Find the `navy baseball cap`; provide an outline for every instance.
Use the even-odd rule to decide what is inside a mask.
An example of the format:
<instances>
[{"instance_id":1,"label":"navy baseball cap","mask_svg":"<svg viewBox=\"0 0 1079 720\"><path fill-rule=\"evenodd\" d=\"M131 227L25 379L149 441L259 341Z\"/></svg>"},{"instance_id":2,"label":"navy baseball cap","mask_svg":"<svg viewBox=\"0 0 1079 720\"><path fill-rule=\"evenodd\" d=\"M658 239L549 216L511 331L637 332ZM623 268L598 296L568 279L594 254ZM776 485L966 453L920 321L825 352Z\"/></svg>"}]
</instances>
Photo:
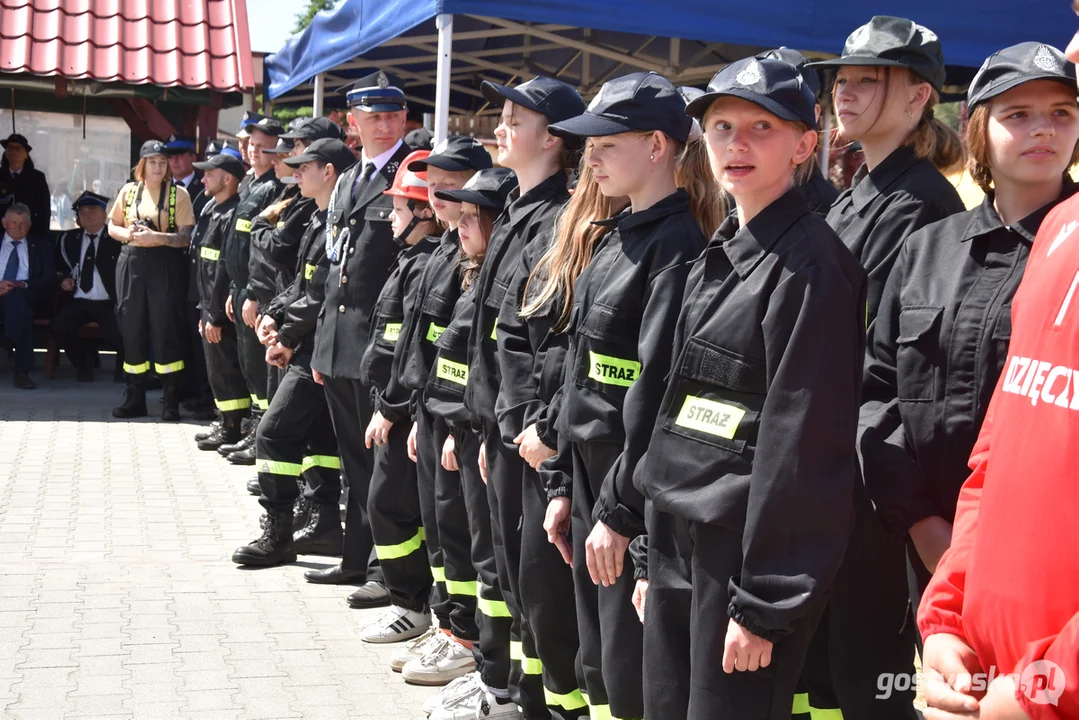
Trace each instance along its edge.
<instances>
[{"instance_id":1,"label":"navy baseball cap","mask_svg":"<svg viewBox=\"0 0 1079 720\"><path fill-rule=\"evenodd\" d=\"M300 140L307 144L323 138L344 140L345 134L342 127L327 117L308 118L294 129L290 124L290 129L280 137L290 140Z\"/></svg>"},{"instance_id":2,"label":"navy baseball cap","mask_svg":"<svg viewBox=\"0 0 1079 720\"><path fill-rule=\"evenodd\" d=\"M72 203L72 209L77 212L80 207L89 206L96 206L106 210L110 198L92 192L87 190L80 194Z\"/></svg>"},{"instance_id":3,"label":"navy baseball cap","mask_svg":"<svg viewBox=\"0 0 1079 720\"><path fill-rule=\"evenodd\" d=\"M847 39L841 57L806 64L808 68L851 66L905 67L929 83L940 92L945 80L944 55L937 35L927 28L908 19L888 16L875 16L866 24L855 30Z\"/></svg>"},{"instance_id":4,"label":"navy baseball cap","mask_svg":"<svg viewBox=\"0 0 1079 720\"><path fill-rule=\"evenodd\" d=\"M1025 42L1003 49L987 58L972 81L968 91L968 106L972 109L976 106L1025 83L1037 80L1054 80L1068 87L1074 96L1076 89L1076 68L1058 48L1035 42Z\"/></svg>"},{"instance_id":5,"label":"navy baseball cap","mask_svg":"<svg viewBox=\"0 0 1079 720\"><path fill-rule=\"evenodd\" d=\"M809 86L815 97L819 97L822 86L819 72L812 68L805 68L809 61L801 52L787 47L781 47L756 55L758 59L770 58L784 61L794 66L801 73L804 80Z\"/></svg>"},{"instance_id":6,"label":"navy baseball cap","mask_svg":"<svg viewBox=\"0 0 1079 720\"><path fill-rule=\"evenodd\" d=\"M708 109L717 98L727 96L737 97L755 104L783 120L801 122L811 129L816 127L816 98L798 70L788 62L769 58L760 59L753 57L743 59L729 65L714 76L708 86L708 91L688 104L685 113L701 121Z\"/></svg>"},{"instance_id":7,"label":"navy baseball cap","mask_svg":"<svg viewBox=\"0 0 1079 720\"><path fill-rule=\"evenodd\" d=\"M682 144L687 141L693 121L685 112L686 104L678 88L661 75L653 72L637 72L606 82L584 112L578 116L549 125L548 132L559 137L598 137L638 131L646 132L661 131Z\"/></svg>"},{"instance_id":8,"label":"navy baseball cap","mask_svg":"<svg viewBox=\"0 0 1079 720\"><path fill-rule=\"evenodd\" d=\"M485 98L491 103L500 105L508 101L544 115L550 123L557 123L579 115L585 111L585 103L575 88L561 81L542 76L538 76L512 88L485 81L480 86Z\"/></svg>"},{"instance_id":9,"label":"navy baseball cap","mask_svg":"<svg viewBox=\"0 0 1079 720\"><path fill-rule=\"evenodd\" d=\"M316 161L333 165L337 174L341 175L345 170L356 162L355 156L345 143L339 139L327 138L322 138L311 143L302 154L286 158L282 162L291 167L298 167L307 162Z\"/></svg>"},{"instance_id":10,"label":"navy baseball cap","mask_svg":"<svg viewBox=\"0 0 1079 720\"><path fill-rule=\"evenodd\" d=\"M140 149L140 159L158 155L165 156L165 144L159 140L149 140L144 142Z\"/></svg>"},{"instance_id":11,"label":"navy baseball cap","mask_svg":"<svg viewBox=\"0 0 1079 720\"><path fill-rule=\"evenodd\" d=\"M165 144L166 155L176 155L188 152L197 153L197 148L195 138L188 136L180 136L173 133Z\"/></svg>"},{"instance_id":12,"label":"navy baseball cap","mask_svg":"<svg viewBox=\"0 0 1079 720\"><path fill-rule=\"evenodd\" d=\"M504 208L509 195L518 185L516 176L511 170L504 168L491 168L481 170L471 177L460 190L446 191L441 190L435 192L435 197L447 201L459 203L469 203L500 211Z\"/></svg>"},{"instance_id":13,"label":"navy baseball cap","mask_svg":"<svg viewBox=\"0 0 1079 720\"><path fill-rule=\"evenodd\" d=\"M408 165L408 170L415 172L420 172L432 167L452 172L472 170L483 170L491 168L493 164L490 154L480 142L471 137L463 136L457 136L448 138L437 145L426 159L414 161Z\"/></svg>"},{"instance_id":14,"label":"navy baseball cap","mask_svg":"<svg viewBox=\"0 0 1079 720\"><path fill-rule=\"evenodd\" d=\"M346 92L347 105L351 108L356 108L364 112L395 112L407 109L407 103L402 90L403 82L398 79L380 70L358 80L342 89Z\"/></svg>"},{"instance_id":15,"label":"navy baseball cap","mask_svg":"<svg viewBox=\"0 0 1079 720\"><path fill-rule=\"evenodd\" d=\"M208 158L205 162L199 162L193 163L194 167L200 170L217 169L223 169L239 179L242 179L246 173L246 168L240 159L232 155L222 152Z\"/></svg>"}]
</instances>

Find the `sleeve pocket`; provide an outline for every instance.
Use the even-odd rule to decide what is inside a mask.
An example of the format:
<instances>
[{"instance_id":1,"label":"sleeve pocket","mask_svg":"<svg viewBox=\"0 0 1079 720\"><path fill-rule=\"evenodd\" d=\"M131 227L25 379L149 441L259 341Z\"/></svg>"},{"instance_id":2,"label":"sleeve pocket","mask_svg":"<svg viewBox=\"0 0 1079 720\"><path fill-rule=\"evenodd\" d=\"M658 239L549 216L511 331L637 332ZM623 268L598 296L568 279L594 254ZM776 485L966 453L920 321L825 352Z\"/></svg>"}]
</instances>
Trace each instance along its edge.
<instances>
[{"instance_id":1,"label":"sleeve pocket","mask_svg":"<svg viewBox=\"0 0 1079 720\"><path fill-rule=\"evenodd\" d=\"M454 304L436 293L429 293L424 299L420 312L425 315L435 318L448 320L452 315Z\"/></svg>"},{"instance_id":2,"label":"sleeve pocket","mask_svg":"<svg viewBox=\"0 0 1079 720\"><path fill-rule=\"evenodd\" d=\"M491 308L500 309L508 289L508 284L502 282L496 277L495 277L490 291L483 305Z\"/></svg>"}]
</instances>

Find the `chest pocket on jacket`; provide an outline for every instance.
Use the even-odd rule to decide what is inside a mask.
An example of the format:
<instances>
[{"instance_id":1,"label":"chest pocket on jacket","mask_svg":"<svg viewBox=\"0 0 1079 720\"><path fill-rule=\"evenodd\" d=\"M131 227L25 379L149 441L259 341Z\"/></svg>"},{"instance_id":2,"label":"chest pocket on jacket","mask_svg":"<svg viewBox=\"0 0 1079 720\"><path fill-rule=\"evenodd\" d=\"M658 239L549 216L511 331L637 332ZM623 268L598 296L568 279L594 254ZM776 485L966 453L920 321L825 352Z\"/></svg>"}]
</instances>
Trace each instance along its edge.
<instances>
[{"instance_id":1,"label":"chest pocket on jacket","mask_svg":"<svg viewBox=\"0 0 1079 720\"><path fill-rule=\"evenodd\" d=\"M942 314L943 307L907 307L900 310L896 357L898 399L902 401L929 401L935 397L935 368L938 351L937 332L938 321Z\"/></svg>"},{"instance_id":2,"label":"chest pocket on jacket","mask_svg":"<svg viewBox=\"0 0 1079 720\"><path fill-rule=\"evenodd\" d=\"M676 369L676 390L662 424L663 429L674 434L741 454L749 447L755 446L767 384L764 363L697 338L689 338Z\"/></svg>"},{"instance_id":3,"label":"chest pocket on jacket","mask_svg":"<svg viewBox=\"0 0 1079 720\"><path fill-rule=\"evenodd\" d=\"M624 396L626 390L636 382L642 370L638 357L637 342L641 320L640 314L622 310L596 302L577 324L576 334L581 338L578 344L578 367L576 381L579 386L592 388L607 394Z\"/></svg>"},{"instance_id":4,"label":"chest pocket on jacket","mask_svg":"<svg viewBox=\"0 0 1079 720\"><path fill-rule=\"evenodd\" d=\"M392 209L392 205L378 203L370 205L365 208L364 216L365 222L384 222L388 223L391 221Z\"/></svg>"},{"instance_id":5,"label":"chest pocket on jacket","mask_svg":"<svg viewBox=\"0 0 1079 720\"><path fill-rule=\"evenodd\" d=\"M429 293L423 300L420 310L420 312L428 321L435 320L437 325L441 325L443 330L452 316L454 306L454 302L449 301L435 293Z\"/></svg>"},{"instance_id":6,"label":"chest pocket on jacket","mask_svg":"<svg viewBox=\"0 0 1079 720\"><path fill-rule=\"evenodd\" d=\"M377 344L387 347L391 347L395 345L400 336L404 311L402 300L398 297L383 297L375 308L375 322L373 330L373 336Z\"/></svg>"}]
</instances>

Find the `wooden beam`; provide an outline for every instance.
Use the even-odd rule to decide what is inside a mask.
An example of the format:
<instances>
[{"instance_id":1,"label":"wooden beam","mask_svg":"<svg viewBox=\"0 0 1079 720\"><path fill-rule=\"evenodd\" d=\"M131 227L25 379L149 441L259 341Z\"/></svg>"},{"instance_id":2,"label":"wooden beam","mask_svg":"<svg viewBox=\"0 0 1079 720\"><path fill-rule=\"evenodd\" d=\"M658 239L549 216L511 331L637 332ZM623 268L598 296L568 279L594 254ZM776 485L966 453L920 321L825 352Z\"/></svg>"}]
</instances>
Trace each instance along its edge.
<instances>
[{"instance_id":1,"label":"wooden beam","mask_svg":"<svg viewBox=\"0 0 1079 720\"><path fill-rule=\"evenodd\" d=\"M109 98L108 101L115 111L127 124L136 138L140 143L155 137L154 133L146 122L138 114L126 98Z\"/></svg>"},{"instance_id":2,"label":"wooden beam","mask_svg":"<svg viewBox=\"0 0 1079 720\"><path fill-rule=\"evenodd\" d=\"M66 98L68 95L68 79L57 75L54 80L55 96L59 98Z\"/></svg>"},{"instance_id":3,"label":"wooden beam","mask_svg":"<svg viewBox=\"0 0 1079 720\"><path fill-rule=\"evenodd\" d=\"M172 134L179 134L169 121L160 112L153 103L144 98L135 97L127 99L133 110L145 123L152 132L152 136L161 139L166 139Z\"/></svg>"}]
</instances>

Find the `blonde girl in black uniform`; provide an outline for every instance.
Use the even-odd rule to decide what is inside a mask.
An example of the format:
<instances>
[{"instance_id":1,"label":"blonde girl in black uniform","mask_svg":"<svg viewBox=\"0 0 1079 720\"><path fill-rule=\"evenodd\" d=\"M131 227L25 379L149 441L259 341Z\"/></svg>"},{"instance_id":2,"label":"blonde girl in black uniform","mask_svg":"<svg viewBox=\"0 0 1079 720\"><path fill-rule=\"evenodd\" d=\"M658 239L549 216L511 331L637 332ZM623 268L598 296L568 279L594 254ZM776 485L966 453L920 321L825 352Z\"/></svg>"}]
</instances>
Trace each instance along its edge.
<instances>
[{"instance_id":1,"label":"blonde girl in black uniform","mask_svg":"<svg viewBox=\"0 0 1079 720\"><path fill-rule=\"evenodd\" d=\"M594 220L608 230L575 285L570 345L557 424L558 454L546 462L568 469L573 485L554 491L546 523L553 535L570 535L580 646L580 686L593 717L640 718L644 713L642 694L642 632L630 601L634 585L628 557L629 542L644 531L644 501L630 479L650 433L670 363L670 345L689 266L707 242L693 211L694 197L677 186L676 175L693 125L677 88L656 73L636 73L607 82L584 115L550 126L552 134L586 139L593 180L605 196L630 198L630 210L614 217Z\"/></svg>"},{"instance_id":2,"label":"blonde girl in black uniform","mask_svg":"<svg viewBox=\"0 0 1079 720\"><path fill-rule=\"evenodd\" d=\"M854 176L852 187L840 195L826 219L868 273L867 323L874 321L886 281L907 237L915 230L965 209L958 194L941 172L962 160L962 149L958 136L933 116L946 75L940 41L932 31L907 19L878 16L849 35L840 58L807 65L837 70L832 92L839 134L845 141L860 141L866 161ZM817 654L817 645L827 648L826 657L806 664L816 668L830 661L835 695L810 683L810 710L839 707L847 718L914 720L914 688L879 699L878 678L912 673L916 635L909 606L905 550L902 538L888 533L876 517L862 482L855 489L855 525L828 611L811 654Z\"/></svg>"},{"instance_id":3,"label":"blonde girl in black uniform","mask_svg":"<svg viewBox=\"0 0 1079 720\"><path fill-rule=\"evenodd\" d=\"M689 104L686 111L701 120L715 176L738 205L692 267L673 340L675 357L646 450L633 479L647 494L648 587L645 605L645 717L702 720L776 720L789 717L802 662L848 536L852 488L858 475L853 441L864 340L865 273L827 224L811 210L799 186L812 169L816 143L814 99L794 67L780 60L750 58L732 64L713 78L707 93Z\"/></svg>"}]
</instances>

